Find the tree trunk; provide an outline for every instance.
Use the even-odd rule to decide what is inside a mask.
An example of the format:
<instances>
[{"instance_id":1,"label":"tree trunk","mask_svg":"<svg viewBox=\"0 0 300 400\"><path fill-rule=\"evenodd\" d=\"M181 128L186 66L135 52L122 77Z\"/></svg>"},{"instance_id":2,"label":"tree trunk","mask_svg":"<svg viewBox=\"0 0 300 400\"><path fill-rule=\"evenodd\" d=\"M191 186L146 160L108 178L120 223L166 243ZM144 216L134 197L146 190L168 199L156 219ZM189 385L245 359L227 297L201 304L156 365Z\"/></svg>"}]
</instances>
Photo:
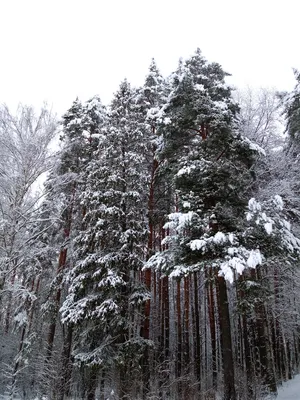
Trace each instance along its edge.
<instances>
[{"instance_id":1,"label":"tree trunk","mask_svg":"<svg viewBox=\"0 0 300 400\"><path fill-rule=\"evenodd\" d=\"M164 340L164 352L166 361L169 357L169 334L170 329L169 312L169 280L167 275L163 279L163 305L164 313L163 317L164 321L164 336L163 334Z\"/></svg>"},{"instance_id":2,"label":"tree trunk","mask_svg":"<svg viewBox=\"0 0 300 400\"><path fill-rule=\"evenodd\" d=\"M61 381L59 391L58 400L63 400L66 394L67 398L70 394L71 381L72 371L72 365L71 356L72 342L73 330L72 326L67 326L63 328L67 331L64 333L64 341L62 355Z\"/></svg>"},{"instance_id":3,"label":"tree trunk","mask_svg":"<svg viewBox=\"0 0 300 400\"><path fill-rule=\"evenodd\" d=\"M177 319L177 345L176 374L176 378L179 379L178 388L178 395L181 396L182 386L180 380L182 372L182 333L181 312L181 280L180 277L177 281L176 306L177 305L176 309Z\"/></svg>"},{"instance_id":4,"label":"tree trunk","mask_svg":"<svg viewBox=\"0 0 300 400\"><path fill-rule=\"evenodd\" d=\"M254 379L255 375L254 371L255 367L253 364L253 359L251 351L251 347L254 348L253 338L251 335L251 327L248 322L248 318L249 310L247 306L245 308L244 304L247 304L247 300L245 298L245 278L242 274L238 279L237 300L240 305L239 325L240 337L241 344L239 350L241 354L239 358L240 360L239 366L243 368L247 383L247 399L252 400L254 395L253 389L253 385L255 385Z\"/></svg>"},{"instance_id":5,"label":"tree trunk","mask_svg":"<svg viewBox=\"0 0 300 400\"><path fill-rule=\"evenodd\" d=\"M271 334L269 326L269 322L265 307L263 300L255 301L256 326L258 337L258 344L260 357L261 373L262 380L263 382L271 393L277 393L277 388L275 374L274 359L272 351L271 342ZM261 279L261 272L257 269L256 271L252 271L252 276L255 280L256 278Z\"/></svg>"},{"instance_id":6,"label":"tree trunk","mask_svg":"<svg viewBox=\"0 0 300 400\"><path fill-rule=\"evenodd\" d=\"M194 301L195 325L194 329L195 335L195 343L194 347L195 351L195 375L198 382L198 387L199 393L201 390L201 359L200 330L200 322L199 309L198 280L198 273L196 272L195 271L193 275L194 279Z\"/></svg>"},{"instance_id":7,"label":"tree trunk","mask_svg":"<svg viewBox=\"0 0 300 400\"><path fill-rule=\"evenodd\" d=\"M189 285L190 281L189 276L185 276L187 277L184 277L184 361L186 373L187 373L189 369L190 357L190 341L189 343L190 337L189 314L189 310L190 290Z\"/></svg>"},{"instance_id":8,"label":"tree trunk","mask_svg":"<svg viewBox=\"0 0 300 400\"><path fill-rule=\"evenodd\" d=\"M51 317L52 319L49 327L47 340L47 344L46 363L51 359L53 347L56 328L57 318L59 310L61 298L62 290L61 284L63 279L62 274L64 270L66 265L67 255L68 250L65 243L64 244L60 251L57 270L56 276L58 280L56 293L54 297L54 309ZM76 181L73 186L72 194L70 203L65 222L64 234L65 242L68 241L70 237L71 229L73 214L73 210L77 183L76 185Z\"/></svg>"},{"instance_id":9,"label":"tree trunk","mask_svg":"<svg viewBox=\"0 0 300 400\"><path fill-rule=\"evenodd\" d=\"M7 305L7 309L5 319L5 331L6 335L8 333L10 328L11 312L13 296L11 290L8 294ZM14 269L11 279L11 283L10 281L12 287L14 286L16 274L16 270Z\"/></svg>"},{"instance_id":10,"label":"tree trunk","mask_svg":"<svg viewBox=\"0 0 300 400\"><path fill-rule=\"evenodd\" d=\"M52 316L52 320L49 327L47 341L47 347L46 360L47 362L51 359L53 347L56 328L57 318L58 313L60 304L62 288L61 289L62 276L60 276L65 267L66 260L67 256L67 249L63 248L60 252L57 272L57 276L59 276L58 289L57 289L54 301L54 308Z\"/></svg>"},{"instance_id":11,"label":"tree trunk","mask_svg":"<svg viewBox=\"0 0 300 400\"><path fill-rule=\"evenodd\" d=\"M87 400L96 400L96 392L98 376L97 377L98 369L95 365L95 367L90 367L88 373L87 384L86 391L85 395ZM124 397L120 397L121 400Z\"/></svg>"},{"instance_id":12,"label":"tree trunk","mask_svg":"<svg viewBox=\"0 0 300 400\"><path fill-rule=\"evenodd\" d=\"M218 309L219 317L220 337L221 347L223 366L223 379L224 391L223 400L236 400L236 395L234 381L235 381L234 374L233 351L232 345L231 330L231 325L230 320L228 299L226 282L223 276L218 276L216 271L217 278L218 290L217 289L218 297Z\"/></svg>"},{"instance_id":13,"label":"tree trunk","mask_svg":"<svg viewBox=\"0 0 300 400\"><path fill-rule=\"evenodd\" d=\"M216 337L215 306L214 297L213 276L213 272L212 269L210 269L209 278L207 285L208 310L209 318L210 332L211 336L212 358L212 373L213 381L212 385L214 390L217 390L217 359L216 346L217 342Z\"/></svg>"},{"instance_id":14,"label":"tree trunk","mask_svg":"<svg viewBox=\"0 0 300 400\"><path fill-rule=\"evenodd\" d=\"M151 258L154 248L154 203L155 177L156 171L158 167L158 162L155 158L153 160L148 203L148 216L149 234L148 238L147 259ZM149 352L148 345L146 345L144 353L143 362L143 398L145 399L150 389L150 373L149 356ZM144 322L142 332L143 339L150 340L150 325L151 303L151 299L145 301L144 316ZM147 268L145 271L144 278L145 285L148 291L151 292L151 269Z\"/></svg>"}]
</instances>

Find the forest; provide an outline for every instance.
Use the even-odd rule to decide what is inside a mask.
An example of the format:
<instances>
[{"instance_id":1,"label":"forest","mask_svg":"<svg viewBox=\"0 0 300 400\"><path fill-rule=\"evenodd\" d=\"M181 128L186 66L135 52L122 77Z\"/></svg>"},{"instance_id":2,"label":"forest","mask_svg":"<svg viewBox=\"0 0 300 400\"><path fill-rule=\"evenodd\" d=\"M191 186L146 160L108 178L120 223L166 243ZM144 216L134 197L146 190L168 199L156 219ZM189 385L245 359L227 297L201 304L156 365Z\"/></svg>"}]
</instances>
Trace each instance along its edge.
<instances>
[{"instance_id":1,"label":"forest","mask_svg":"<svg viewBox=\"0 0 300 400\"><path fill-rule=\"evenodd\" d=\"M255 400L276 398L277 388L298 373L300 364L300 187L299 175L300 135L300 73L295 70L295 88L289 93L278 93L272 89L233 89L226 82L227 74L218 63L207 61L198 48L191 58L180 60L173 74L163 77L153 59L142 87L132 87L125 78L109 105L103 105L98 95L83 103L77 98L61 118L57 118L46 105L38 113L32 106L20 105L15 115L3 104L0 110L0 399L49 400L85 399L90 400Z\"/></svg>"}]
</instances>

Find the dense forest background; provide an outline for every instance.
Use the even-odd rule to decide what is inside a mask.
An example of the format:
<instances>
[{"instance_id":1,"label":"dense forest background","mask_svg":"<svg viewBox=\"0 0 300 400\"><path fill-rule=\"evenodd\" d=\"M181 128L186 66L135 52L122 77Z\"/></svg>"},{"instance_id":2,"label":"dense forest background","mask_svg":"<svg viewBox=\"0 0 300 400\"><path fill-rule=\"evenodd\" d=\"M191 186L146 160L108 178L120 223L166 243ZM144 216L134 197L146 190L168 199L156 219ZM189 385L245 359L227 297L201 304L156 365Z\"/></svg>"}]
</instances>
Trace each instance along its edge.
<instances>
[{"instance_id":1,"label":"dense forest background","mask_svg":"<svg viewBox=\"0 0 300 400\"><path fill-rule=\"evenodd\" d=\"M153 59L143 86L135 89L124 79L109 106L104 106L97 95L83 104L77 98L59 122L45 106L38 115L31 106L20 106L15 116L4 105L0 111L0 396L11 399L82 399L95 400L138 399L211 400L262 399L277 392L277 386L298 372L300 361L300 213L299 189L300 74L295 70L296 85L292 93L277 93L270 89L234 91L225 83L227 75L219 64L208 62L198 49L190 59L180 61L174 73L163 78ZM53 143L60 136L60 151L53 151ZM43 192L36 189L42 176L45 182Z\"/></svg>"}]
</instances>

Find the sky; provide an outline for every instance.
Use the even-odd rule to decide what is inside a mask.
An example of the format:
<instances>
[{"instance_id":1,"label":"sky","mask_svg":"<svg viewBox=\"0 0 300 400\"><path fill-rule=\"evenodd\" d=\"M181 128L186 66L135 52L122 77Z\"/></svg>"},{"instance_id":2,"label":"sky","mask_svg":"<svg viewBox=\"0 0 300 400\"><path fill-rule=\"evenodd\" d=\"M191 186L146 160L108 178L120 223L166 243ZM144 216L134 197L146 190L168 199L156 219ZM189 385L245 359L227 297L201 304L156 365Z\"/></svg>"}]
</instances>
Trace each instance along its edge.
<instances>
[{"instance_id":1,"label":"sky","mask_svg":"<svg viewBox=\"0 0 300 400\"><path fill-rule=\"evenodd\" d=\"M187 58L199 47L208 60L218 62L232 75L228 83L238 87L249 85L255 87L275 87L279 90L291 90L295 84L292 68L300 68L299 29L300 0L150 0L0 0L0 103L7 103L13 110L19 102L39 107L45 100L60 115L66 111L77 96L84 101L96 94L100 95L104 104L108 103L122 80L126 77L134 86L143 84L152 57L154 57L162 73L166 76L175 70L180 57Z\"/></svg>"}]
</instances>

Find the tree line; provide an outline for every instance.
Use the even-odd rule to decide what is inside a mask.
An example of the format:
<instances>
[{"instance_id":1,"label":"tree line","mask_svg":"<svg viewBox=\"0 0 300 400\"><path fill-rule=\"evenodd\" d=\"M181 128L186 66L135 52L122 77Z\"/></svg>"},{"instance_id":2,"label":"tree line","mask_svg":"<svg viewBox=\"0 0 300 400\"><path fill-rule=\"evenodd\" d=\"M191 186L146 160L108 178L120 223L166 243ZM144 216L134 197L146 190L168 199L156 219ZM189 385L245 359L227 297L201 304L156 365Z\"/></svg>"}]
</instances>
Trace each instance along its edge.
<instances>
[{"instance_id":1,"label":"tree line","mask_svg":"<svg viewBox=\"0 0 300 400\"><path fill-rule=\"evenodd\" d=\"M38 116L31 107L21 106L14 117L4 105L0 110L0 303L0 393L11 399L178 399L261 399L271 394L276 395L278 385L291 378L299 369L300 346L299 299L300 214L298 172L300 117L299 73L295 70L296 86L291 93L277 93L267 90L234 93L226 83L226 73L219 64L208 62L199 49L189 59L180 61L174 73L163 78L153 59L143 86L135 89L124 79L108 107L96 96L84 103L76 99L59 123L46 106ZM50 154L48 149L59 130L60 150ZM47 172L43 191L39 193L33 185ZM285 116L286 139L279 133Z\"/></svg>"}]
</instances>

